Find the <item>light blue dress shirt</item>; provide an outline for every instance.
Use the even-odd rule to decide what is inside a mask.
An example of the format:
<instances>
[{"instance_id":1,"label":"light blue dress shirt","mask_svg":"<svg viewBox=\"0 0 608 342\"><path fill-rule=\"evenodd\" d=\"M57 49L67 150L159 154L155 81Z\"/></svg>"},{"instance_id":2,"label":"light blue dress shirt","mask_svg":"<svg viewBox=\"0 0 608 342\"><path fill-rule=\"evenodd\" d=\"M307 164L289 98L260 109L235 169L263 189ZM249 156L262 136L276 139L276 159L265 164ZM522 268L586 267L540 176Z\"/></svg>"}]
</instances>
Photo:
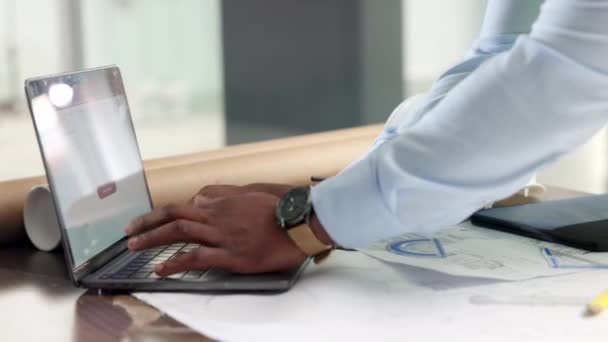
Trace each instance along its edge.
<instances>
[{"instance_id":1,"label":"light blue dress shirt","mask_svg":"<svg viewBox=\"0 0 608 342\"><path fill-rule=\"evenodd\" d=\"M464 60L451 68L436 81L422 102L409 115L401 115L402 105L396 109L391 120L365 156L339 174L314 187L312 191L313 204L318 217L328 233L338 244L349 247L365 247L378 240L408 232L429 233L460 222L487 204L509 196L524 187L538 168L552 162L587 140L604 125L608 118L608 24L608 0L546 0L539 14L540 0L490 0L479 39Z\"/></svg>"}]
</instances>

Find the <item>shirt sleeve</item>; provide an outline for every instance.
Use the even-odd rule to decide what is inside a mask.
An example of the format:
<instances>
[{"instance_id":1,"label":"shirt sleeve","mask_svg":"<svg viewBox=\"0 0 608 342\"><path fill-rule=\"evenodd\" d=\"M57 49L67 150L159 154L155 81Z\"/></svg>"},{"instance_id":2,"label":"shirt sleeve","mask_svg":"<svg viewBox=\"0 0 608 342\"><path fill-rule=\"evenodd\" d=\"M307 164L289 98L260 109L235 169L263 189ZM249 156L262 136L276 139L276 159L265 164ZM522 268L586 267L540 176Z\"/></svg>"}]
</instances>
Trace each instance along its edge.
<instances>
[{"instance_id":1,"label":"shirt sleeve","mask_svg":"<svg viewBox=\"0 0 608 342\"><path fill-rule=\"evenodd\" d=\"M519 35L529 33L533 23L538 16L543 0L489 0L487 6L481 30L479 36L463 59L443 73L435 81L427 93L412 101L406 100L393 111L387 121L383 130L375 140L368 152L368 154L385 142L391 140L405 129L415 123L431 110L457 85L487 60L496 55L507 51L511 48Z\"/></svg>"},{"instance_id":2,"label":"shirt sleeve","mask_svg":"<svg viewBox=\"0 0 608 342\"><path fill-rule=\"evenodd\" d=\"M357 248L366 246L378 240L407 232L429 233L461 221L486 204L508 196L524 186L536 169L551 162L584 142L604 125L608 111L608 56L607 28L603 23L608 16L608 7L605 2L594 0L548 0L530 36L521 35L510 50L487 59L458 83L431 109L418 120L402 128L395 137L380 145L356 164L313 188L312 193L314 207L321 222L331 237L340 245ZM576 51L595 51L605 54L592 60ZM596 63L603 63L607 68L601 69Z\"/></svg>"}]
</instances>

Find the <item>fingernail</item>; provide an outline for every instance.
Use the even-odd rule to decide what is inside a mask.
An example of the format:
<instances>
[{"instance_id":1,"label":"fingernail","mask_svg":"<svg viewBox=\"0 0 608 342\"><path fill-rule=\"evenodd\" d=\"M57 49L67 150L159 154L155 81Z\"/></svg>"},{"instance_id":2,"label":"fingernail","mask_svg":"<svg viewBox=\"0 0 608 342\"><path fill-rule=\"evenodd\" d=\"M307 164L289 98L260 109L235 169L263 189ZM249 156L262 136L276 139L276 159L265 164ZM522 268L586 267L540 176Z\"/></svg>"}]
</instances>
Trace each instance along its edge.
<instances>
[{"instance_id":1,"label":"fingernail","mask_svg":"<svg viewBox=\"0 0 608 342\"><path fill-rule=\"evenodd\" d=\"M209 198L201 195L196 195L194 199L194 206L201 206L209 202L210 200Z\"/></svg>"},{"instance_id":2,"label":"fingernail","mask_svg":"<svg viewBox=\"0 0 608 342\"><path fill-rule=\"evenodd\" d=\"M155 266L155 273L157 273L157 274L163 271L165 268L164 264L159 264Z\"/></svg>"},{"instance_id":3,"label":"fingernail","mask_svg":"<svg viewBox=\"0 0 608 342\"><path fill-rule=\"evenodd\" d=\"M128 242L128 247L132 249L137 247L138 242L139 244L139 239L136 237L132 238L130 238Z\"/></svg>"},{"instance_id":4,"label":"fingernail","mask_svg":"<svg viewBox=\"0 0 608 342\"><path fill-rule=\"evenodd\" d=\"M131 233L132 228L130 223L128 224L124 227L124 232L128 235L132 234Z\"/></svg>"}]
</instances>

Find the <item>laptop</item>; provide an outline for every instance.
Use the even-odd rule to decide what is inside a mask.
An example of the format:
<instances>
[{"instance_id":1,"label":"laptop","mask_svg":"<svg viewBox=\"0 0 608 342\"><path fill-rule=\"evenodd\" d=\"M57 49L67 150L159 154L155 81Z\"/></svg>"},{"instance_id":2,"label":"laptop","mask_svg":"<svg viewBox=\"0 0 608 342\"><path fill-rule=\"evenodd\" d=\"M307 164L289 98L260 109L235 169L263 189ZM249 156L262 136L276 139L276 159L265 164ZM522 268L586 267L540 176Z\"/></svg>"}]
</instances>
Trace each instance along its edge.
<instances>
[{"instance_id":1,"label":"laptop","mask_svg":"<svg viewBox=\"0 0 608 342\"><path fill-rule=\"evenodd\" d=\"M152 271L154 266L176 255L200 247L195 243L179 243L138 252L128 250L124 226L132 219L151 210L152 204L120 71L116 65L61 74L32 78L25 81L25 90L41 153L61 229L62 243L70 276L76 286L99 290L150 291L284 291L291 287L308 262L286 272L247 275L230 273L220 269L194 270L162 278Z\"/></svg>"}]
</instances>

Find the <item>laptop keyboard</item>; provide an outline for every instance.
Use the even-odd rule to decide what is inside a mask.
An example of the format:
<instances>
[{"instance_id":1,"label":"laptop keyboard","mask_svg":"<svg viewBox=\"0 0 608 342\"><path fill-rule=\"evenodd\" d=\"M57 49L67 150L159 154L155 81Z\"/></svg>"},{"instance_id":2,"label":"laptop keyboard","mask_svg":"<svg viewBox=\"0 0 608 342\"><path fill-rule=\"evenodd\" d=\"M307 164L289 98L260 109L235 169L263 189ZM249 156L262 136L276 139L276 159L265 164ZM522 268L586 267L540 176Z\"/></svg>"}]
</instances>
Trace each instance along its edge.
<instances>
[{"instance_id":1,"label":"laptop keyboard","mask_svg":"<svg viewBox=\"0 0 608 342\"><path fill-rule=\"evenodd\" d=\"M154 248L143 251L135 258L116 272L102 275L100 279L118 279L122 280L127 279L161 279L161 277L154 272L154 267L159 264L179 254L188 252L199 247L201 244L194 244L179 243L170 245ZM206 270L197 270L193 271L183 272L166 277L166 278L171 279L196 280L202 277Z\"/></svg>"}]
</instances>

